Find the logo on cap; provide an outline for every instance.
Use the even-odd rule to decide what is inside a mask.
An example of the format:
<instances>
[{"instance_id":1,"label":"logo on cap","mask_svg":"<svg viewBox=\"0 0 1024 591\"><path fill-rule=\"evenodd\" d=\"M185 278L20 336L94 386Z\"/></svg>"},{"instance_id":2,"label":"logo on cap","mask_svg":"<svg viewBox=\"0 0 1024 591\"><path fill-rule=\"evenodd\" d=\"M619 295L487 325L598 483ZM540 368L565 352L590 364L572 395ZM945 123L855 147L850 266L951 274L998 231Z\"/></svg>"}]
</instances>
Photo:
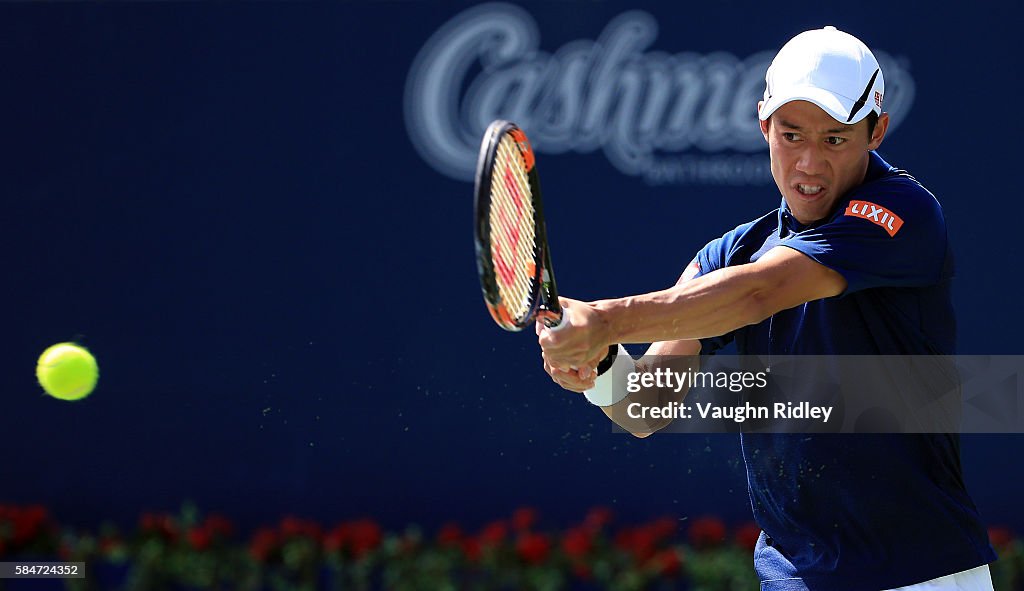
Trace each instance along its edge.
<instances>
[{"instance_id":1,"label":"logo on cap","mask_svg":"<svg viewBox=\"0 0 1024 591\"><path fill-rule=\"evenodd\" d=\"M854 200L850 202L845 212L846 216L858 217L869 221L883 228L891 237L895 236L902 226L904 222L900 217L887 208L865 201Z\"/></svg>"},{"instance_id":2,"label":"logo on cap","mask_svg":"<svg viewBox=\"0 0 1024 591\"><path fill-rule=\"evenodd\" d=\"M874 98L876 106L881 107L882 105L882 98L883 96L881 92L875 91L874 96Z\"/></svg>"}]
</instances>

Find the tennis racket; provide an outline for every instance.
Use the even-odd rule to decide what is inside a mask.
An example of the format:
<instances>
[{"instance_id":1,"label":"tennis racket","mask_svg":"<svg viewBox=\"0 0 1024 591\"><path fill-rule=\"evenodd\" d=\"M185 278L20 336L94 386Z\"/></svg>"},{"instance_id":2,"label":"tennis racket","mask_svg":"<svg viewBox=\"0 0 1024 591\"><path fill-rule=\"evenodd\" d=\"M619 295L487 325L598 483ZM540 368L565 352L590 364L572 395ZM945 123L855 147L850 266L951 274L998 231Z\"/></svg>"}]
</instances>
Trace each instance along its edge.
<instances>
[{"instance_id":1,"label":"tennis racket","mask_svg":"<svg viewBox=\"0 0 1024 591\"><path fill-rule=\"evenodd\" d=\"M495 322L504 330L519 331L539 319L550 328L569 325L568 320L559 303L545 227L535 155L524 132L512 122L497 120L489 125L484 135L478 158L475 182L475 239L477 266L486 305Z\"/></svg>"}]
</instances>

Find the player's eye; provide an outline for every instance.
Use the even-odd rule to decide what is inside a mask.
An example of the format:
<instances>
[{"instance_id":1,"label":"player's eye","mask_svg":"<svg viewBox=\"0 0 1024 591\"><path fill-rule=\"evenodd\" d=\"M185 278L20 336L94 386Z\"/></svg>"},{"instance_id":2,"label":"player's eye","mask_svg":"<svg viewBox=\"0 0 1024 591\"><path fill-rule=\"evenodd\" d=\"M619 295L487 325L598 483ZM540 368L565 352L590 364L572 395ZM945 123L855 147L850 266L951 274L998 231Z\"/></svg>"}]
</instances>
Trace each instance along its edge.
<instances>
[{"instance_id":1,"label":"player's eye","mask_svg":"<svg viewBox=\"0 0 1024 591\"><path fill-rule=\"evenodd\" d=\"M825 139L827 144L835 146L845 143L847 139L842 137L836 136L830 136Z\"/></svg>"},{"instance_id":2,"label":"player's eye","mask_svg":"<svg viewBox=\"0 0 1024 591\"><path fill-rule=\"evenodd\" d=\"M799 140L799 134L792 132L783 132L782 135L785 140L789 142L793 142Z\"/></svg>"}]
</instances>

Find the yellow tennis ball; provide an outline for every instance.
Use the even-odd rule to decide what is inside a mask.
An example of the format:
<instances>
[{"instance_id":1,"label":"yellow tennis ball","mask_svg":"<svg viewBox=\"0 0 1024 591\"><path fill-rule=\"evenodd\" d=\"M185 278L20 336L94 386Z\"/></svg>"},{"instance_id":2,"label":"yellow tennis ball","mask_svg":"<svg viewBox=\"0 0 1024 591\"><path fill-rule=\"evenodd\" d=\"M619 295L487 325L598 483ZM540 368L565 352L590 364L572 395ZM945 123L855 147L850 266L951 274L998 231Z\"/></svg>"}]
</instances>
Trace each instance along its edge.
<instances>
[{"instance_id":1,"label":"yellow tennis ball","mask_svg":"<svg viewBox=\"0 0 1024 591\"><path fill-rule=\"evenodd\" d=\"M58 399L72 401L84 398L92 392L97 382L99 374L96 360L88 350L74 343L59 343L46 349L39 358L36 370L37 379L46 393Z\"/></svg>"}]
</instances>

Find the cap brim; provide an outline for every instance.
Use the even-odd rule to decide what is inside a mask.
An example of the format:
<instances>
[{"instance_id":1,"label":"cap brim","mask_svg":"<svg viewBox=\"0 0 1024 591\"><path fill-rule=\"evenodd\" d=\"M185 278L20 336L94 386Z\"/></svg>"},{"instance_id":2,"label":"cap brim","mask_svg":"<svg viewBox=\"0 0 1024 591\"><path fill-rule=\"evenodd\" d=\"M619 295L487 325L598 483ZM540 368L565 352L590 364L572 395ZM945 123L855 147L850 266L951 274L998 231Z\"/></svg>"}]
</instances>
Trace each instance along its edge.
<instances>
[{"instance_id":1,"label":"cap brim","mask_svg":"<svg viewBox=\"0 0 1024 591\"><path fill-rule=\"evenodd\" d=\"M865 118L873 110L869 108L863 108L856 114L852 120L848 120L855 101L841 97L821 88L811 87L790 89L785 92L780 92L765 101L759 114L760 120L766 120L781 106L793 101L802 100L810 102L821 108L833 118L844 124L854 124Z\"/></svg>"}]
</instances>

